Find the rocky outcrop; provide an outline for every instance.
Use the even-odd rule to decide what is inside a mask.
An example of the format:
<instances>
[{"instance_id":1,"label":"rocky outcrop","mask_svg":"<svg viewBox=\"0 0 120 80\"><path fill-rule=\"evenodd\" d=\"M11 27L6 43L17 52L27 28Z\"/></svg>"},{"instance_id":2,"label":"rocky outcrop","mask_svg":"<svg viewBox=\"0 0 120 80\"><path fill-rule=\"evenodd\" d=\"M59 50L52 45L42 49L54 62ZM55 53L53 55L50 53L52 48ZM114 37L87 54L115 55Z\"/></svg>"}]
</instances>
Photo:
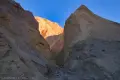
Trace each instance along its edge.
<instances>
[{"instance_id":1,"label":"rocky outcrop","mask_svg":"<svg viewBox=\"0 0 120 80\"><path fill-rule=\"evenodd\" d=\"M0 80L17 80L19 77L19 80L23 80L22 78L29 80L33 80L32 78L36 78L34 80L45 80L45 79L42 74L43 74L46 72L47 68L46 64L50 63L46 60L50 58L50 49L48 44L45 40L39 33L38 23L37 22L31 12L27 11L26 11L17 3L11 0L0 0Z\"/></svg>"},{"instance_id":2,"label":"rocky outcrop","mask_svg":"<svg viewBox=\"0 0 120 80\"><path fill-rule=\"evenodd\" d=\"M64 42L63 37L63 28L61 27L56 23L50 21L46 19L40 17L36 17L34 18L38 21L39 25L39 29L40 33L46 40L50 46L51 51L55 53L56 53L60 52L63 47L63 43L64 45L63 40Z\"/></svg>"},{"instance_id":3,"label":"rocky outcrop","mask_svg":"<svg viewBox=\"0 0 120 80\"><path fill-rule=\"evenodd\" d=\"M120 51L119 49L120 45L120 42L118 41L108 41L100 39L85 39L87 40L79 41L75 44L71 48L69 52L70 53L66 63L64 65L68 70L66 71L69 71L68 78L71 80L75 79L76 80L118 80L120 79L119 74L120 76L120 70L119 66L120 68L120 62L119 64L120 58L119 60L120 53L119 55ZM71 75L72 74L74 75Z\"/></svg>"},{"instance_id":4,"label":"rocky outcrop","mask_svg":"<svg viewBox=\"0 0 120 80\"><path fill-rule=\"evenodd\" d=\"M120 58L119 59L120 53L120 48L119 50L120 44L120 35L119 37L120 31L120 24L103 18L92 13L86 6L83 5L75 11L68 19L65 24L64 35L65 35L64 40L65 38L64 52L65 56L64 66L67 70L68 72L68 80L118 80L120 79L119 74L120 76L120 62L119 64ZM59 62L59 64L62 59L63 61L63 57ZM71 35L71 31L73 32ZM74 76L71 75L73 74Z\"/></svg>"},{"instance_id":5,"label":"rocky outcrop","mask_svg":"<svg viewBox=\"0 0 120 80\"><path fill-rule=\"evenodd\" d=\"M120 35L119 29L120 31L120 24L100 17L91 12L88 8L83 5L75 11L68 19L65 24L64 31L65 36L64 39L65 44L64 48L65 52L67 52L69 48L70 47L72 46L79 41L87 40L87 39L91 38L100 39L108 41L118 41L120 40L119 33ZM68 56L68 55L69 54L65 55ZM70 32L72 31L73 33Z\"/></svg>"},{"instance_id":6,"label":"rocky outcrop","mask_svg":"<svg viewBox=\"0 0 120 80\"><path fill-rule=\"evenodd\" d=\"M115 22L110 21L100 17L94 14L83 5L74 12L69 18L66 22L65 26L64 39L65 43L64 48L65 49L61 51L60 57L58 54L57 60L58 66L60 62L64 66L60 67L59 67L49 61L50 55L50 50L49 46L43 37L40 35L39 30L39 26L31 12L27 11L26 11L17 3L13 1L9 0L1 0L0 3L0 80L120 80L120 47L120 36L119 38L120 30L120 24ZM73 32L71 35L71 31Z\"/></svg>"}]
</instances>

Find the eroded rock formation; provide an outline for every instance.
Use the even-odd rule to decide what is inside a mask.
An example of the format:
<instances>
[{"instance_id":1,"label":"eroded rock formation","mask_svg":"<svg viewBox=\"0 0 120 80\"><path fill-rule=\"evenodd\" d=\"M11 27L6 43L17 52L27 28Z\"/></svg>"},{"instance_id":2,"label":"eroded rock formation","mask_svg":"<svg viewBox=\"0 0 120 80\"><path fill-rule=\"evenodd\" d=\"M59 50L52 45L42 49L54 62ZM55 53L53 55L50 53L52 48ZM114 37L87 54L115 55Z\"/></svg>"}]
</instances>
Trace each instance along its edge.
<instances>
[{"instance_id":1,"label":"eroded rock formation","mask_svg":"<svg viewBox=\"0 0 120 80\"><path fill-rule=\"evenodd\" d=\"M70 70L71 75L73 72L74 76L69 75L68 80L74 80L119 80L120 78L118 75L120 75L120 62L119 64L120 58L120 48L119 50L120 44L120 35L119 37L120 31L120 24L103 18L91 12L86 6L83 5L75 11L68 19L65 24L64 35L65 35L64 40L65 38L64 44L65 42L64 49L65 58L64 67L65 67L69 70ZM71 35L71 31L73 32Z\"/></svg>"},{"instance_id":2,"label":"eroded rock formation","mask_svg":"<svg viewBox=\"0 0 120 80\"><path fill-rule=\"evenodd\" d=\"M83 5L75 11L68 19L65 24L64 31L65 36L64 39L65 44L64 48L66 49L63 49L67 52L69 47L73 46L73 45L79 41L81 41L89 39L89 38L98 39L109 41L118 41L120 40L119 33L120 35L119 29L120 31L120 24L100 17L91 12L86 6ZM71 30L74 33L70 34Z\"/></svg>"},{"instance_id":3,"label":"eroded rock formation","mask_svg":"<svg viewBox=\"0 0 120 80\"><path fill-rule=\"evenodd\" d=\"M64 41L63 38L63 28L56 23L54 22L52 22L46 19L40 17L36 17L34 18L38 21L39 25L39 29L40 33L46 40L50 46L51 51L55 53L56 53L60 52L63 47L64 42L62 41Z\"/></svg>"},{"instance_id":4,"label":"eroded rock formation","mask_svg":"<svg viewBox=\"0 0 120 80\"><path fill-rule=\"evenodd\" d=\"M46 60L50 58L50 49L48 44L45 40L39 33L38 27L39 27L37 22L31 12L27 11L26 11L17 3L11 0L0 0L0 80L12 80L8 78L19 78L21 79L19 80L23 80L22 77L27 78L27 77L31 78L29 80L33 80L32 78L36 78L34 80L44 80L41 78L44 78L42 74L46 73L48 61ZM16 80L18 79L14 79Z\"/></svg>"},{"instance_id":5,"label":"eroded rock formation","mask_svg":"<svg viewBox=\"0 0 120 80\"><path fill-rule=\"evenodd\" d=\"M64 66L60 67L57 66L49 60L51 56L50 51L49 45L48 44L42 36L40 35L39 30L39 26L37 22L31 12L27 11L26 11L17 3L13 1L9 0L0 0L0 80L120 80L120 35L119 37L120 31L120 24L115 22L110 21L100 17L94 14L87 8L83 5L79 8L70 16L66 22L65 26L64 35L64 40L65 44L64 46L64 50L62 50L60 55L58 55L56 61L58 65L62 65ZM71 35L71 31L73 32Z\"/></svg>"}]
</instances>

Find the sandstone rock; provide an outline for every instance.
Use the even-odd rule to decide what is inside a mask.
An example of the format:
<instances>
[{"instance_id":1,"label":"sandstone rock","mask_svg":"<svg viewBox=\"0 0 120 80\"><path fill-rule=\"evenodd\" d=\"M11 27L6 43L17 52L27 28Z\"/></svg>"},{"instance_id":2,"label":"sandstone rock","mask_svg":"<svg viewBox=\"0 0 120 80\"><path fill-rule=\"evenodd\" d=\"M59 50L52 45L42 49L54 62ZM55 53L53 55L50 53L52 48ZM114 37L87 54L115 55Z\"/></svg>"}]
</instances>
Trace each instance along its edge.
<instances>
[{"instance_id":1,"label":"sandstone rock","mask_svg":"<svg viewBox=\"0 0 120 80\"><path fill-rule=\"evenodd\" d=\"M39 24L39 29L40 33L46 40L50 46L51 51L55 53L56 53L60 52L63 47L63 43L64 45L63 40L64 42L63 37L63 28L56 23L50 21L46 19L39 17L35 17Z\"/></svg>"},{"instance_id":2,"label":"sandstone rock","mask_svg":"<svg viewBox=\"0 0 120 80\"><path fill-rule=\"evenodd\" d=\"M119 49L120 45L120 42L118 41L108 41L100 39L85 39L87 40L79 41L78 42L74 44L75 45L71 47L71 51L68 52L70 53L66 63L64 64L64 68L65 66L68 72L69 70L68 78L71 80L75 79L78 80L78 79L81 80L119 80L120 78L118 75L120 75L120 74L119 70L120 72L119 66L120 68L120 62L119 64L120 58L119 60L120 54L119 55L120 51ZM76 76L73 76L74 75Z\"/></svg>"},{"instance_id":3,"label":"sandstone rock","mask_svg":"<svg viewBox=\"0 0 120 80\"><path fill-rule=\"evenodd\" d=\"M65 42L64 49L65 59L64 66L67 70L67 80L118 80L120 79L119 74L120 76L120 62L119 64L120 58L120 48L119 50L120 44L120 35L119 37L120 31L120 24L103 18L92 13L86 6L83 5L75 11L69 18L66 22L64 32L65 38L64 36ZM71 35L71 31L73 32ZM63 60L63 59L64 58L60 59Z\"/></svg>"},{"instance_id":4,"label":"sandstone rock","mask_svg":"<svg viewBox=\"0 0 120 80\"><path fill-rule=\"evenodd\" d=\"M27 11L26 12L23 8L22 10L19 4L18 7L15 6L16 2L11 2L11 0L0 0L0 80L10 80L14 78L14 80L17 80L19 77L19 80L25 80L25 79L29 80L33 80L32 78L36 78L34 80L46 80L45 76L44 78L44 73L46 73L47 69L47 65L50 63L46 60L50 58L50 49L48 44L43 37L39 34L38 25L38 24L31 12ZM23 77L24 79L22 79Z\"/></svg>"},{"instance_id":5,"label":"sandstone rock","mask_svg":"<svg viewBox=\"0 0 120 80\"><path fill-rule=\"evenodd\" d=\"M12 2L9 0L1 0L0 3L0 80L120 80L120 53L120 39L119 34L120 24L115 22L110 21L100 17L94 14L90 11L84 6L83 5L74 12L66 22L64 33L65 37L64 36L65 41L64 50L61 51L60 58L58 55L58 62L64 65L62 68L59 67L54 64L50 63L49 58L51 57L50 50L49 46L45 40L40 34L38 25L32 14L28 11L26 11L19 6L17 6L17 7L13 4L17 2ZM62 63L64 55L65 54L65 61L66 62ZM71 31L73 32L71 35ZM62 36L63 38L63 33Z\"/></svg>"},{"instance_id":6,"label":"sandstone rock","mask_svg":"<svg viewBox=\"0 0 120 80\"><path fill-rule=\"evenodd\" d=\"M72 46L79 41L86 40L90 38L100 39L108 41L120 41L120 36L119 38L120 30L119 32L120 28L120 24L112 21L108 20L96 15L97 14L92 13L88 8L83 5L75 11L67 20L65 24L64 31L65 36L64 39L65 45L64 47L65 53L68 52L69 48L70 47ZM67 54L66 55L66 59L67 57L69 53ZM71 31L73 32L71 35Z\"/></svg>"}]
</instances>

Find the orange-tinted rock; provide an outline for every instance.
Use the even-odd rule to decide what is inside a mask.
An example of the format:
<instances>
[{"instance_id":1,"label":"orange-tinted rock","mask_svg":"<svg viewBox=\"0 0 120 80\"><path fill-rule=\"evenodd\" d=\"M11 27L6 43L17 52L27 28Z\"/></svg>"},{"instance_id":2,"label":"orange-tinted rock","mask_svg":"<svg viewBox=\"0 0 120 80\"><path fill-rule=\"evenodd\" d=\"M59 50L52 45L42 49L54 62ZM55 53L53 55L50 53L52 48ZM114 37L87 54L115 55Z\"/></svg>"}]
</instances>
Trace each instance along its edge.
<instances>
[{"instance_id":1,"label":"orange-tinted rock","mask_svg":"<svg viewBox=\"0 0 120 80\"><path fill-rule=\"evenodd\" d=\"M64 45L63 40L63 28L58 25L58 24L43 18L39 17L35 17L39 24L39 29L40 33L46 40L50 46L50 48L53 52L57 52L61 51L62 47L63 49L63 43Z\"/></svg>"}]
</instances>

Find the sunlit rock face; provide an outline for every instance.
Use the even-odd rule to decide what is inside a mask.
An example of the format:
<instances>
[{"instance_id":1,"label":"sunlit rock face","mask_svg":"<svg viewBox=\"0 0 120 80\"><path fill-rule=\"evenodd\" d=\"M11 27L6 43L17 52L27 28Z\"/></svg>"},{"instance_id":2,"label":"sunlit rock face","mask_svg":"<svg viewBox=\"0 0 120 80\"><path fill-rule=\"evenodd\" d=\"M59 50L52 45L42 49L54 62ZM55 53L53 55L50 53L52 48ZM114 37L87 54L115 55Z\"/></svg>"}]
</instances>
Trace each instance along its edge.
<instances>
[{"instance_id":1,"label":"sunlit rock face","mask_svg":"<svg viewBox=\"0 0 120 80\"><path fill-rule=\"evenodd\" d=\"M49 62L46 60L50 58L50 49L48 44L45 40L39 33L39 26L37 22L31 12L27 11L26 11L17 3L12 0L0 0L0 78L2 78L1 80L7 80L3 78L14 76L17 77L23 75L23 77L27 77L32 78L28 80L33 80L32 77L35 78L39 78L34 80L39 80L43 78L41 74L44 74L47 68L46 65Z\"/></svg>"},{"instance_id":2,"label":"sunlit rock face","mask_svg":"<svg viewBox=\"0 0 120 80\"><path fill-rule=\"evenodd\" d=\"M64 43L63 40L64 42L63 37L63 28L56 23L40 17L36 17L34 18L38 21L39 25L39 29L40 33L46 40L50 46L51 51L56 53L60 52L63 47Z\"/></svg>"}]
</instances>

